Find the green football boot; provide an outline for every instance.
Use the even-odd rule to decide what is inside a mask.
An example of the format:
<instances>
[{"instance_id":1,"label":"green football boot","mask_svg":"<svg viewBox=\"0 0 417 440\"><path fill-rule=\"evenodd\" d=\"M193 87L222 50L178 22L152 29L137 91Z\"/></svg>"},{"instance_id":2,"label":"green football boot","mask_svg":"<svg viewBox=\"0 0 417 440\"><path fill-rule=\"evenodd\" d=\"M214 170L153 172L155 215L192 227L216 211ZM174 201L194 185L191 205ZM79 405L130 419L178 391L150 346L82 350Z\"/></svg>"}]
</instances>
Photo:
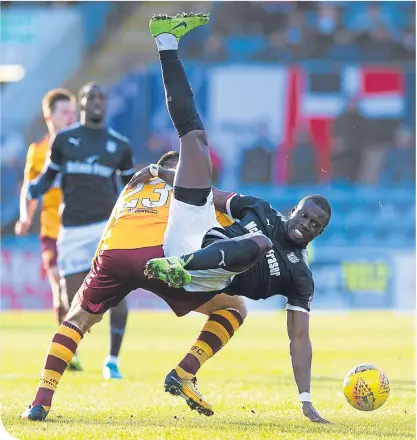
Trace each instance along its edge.
<instances>
[{"instance_id":1,"label":"green football boot","mask_svg":"<svg viewBox=\"0 0 417 440\"><path fill-rule=\"evenodd\" d=\"M175 257L170 257L166 258L157 258L149 260L146 265L144 273L147 278L156 278L175 288L181 288L189 284L192 278L190 274L184 268L185 263L181 258Z\"/></svg>"},{"instance_id":2,"label":"green football boot","mask_svg":"<svg viewBox=\"0 0 417 440\"><path fill-rule=\"evenodd\" d=\"M159 14L155 15L150 19L149 28L151 33L154 38L161 34L165 33L173 35L179 40L182 37L197 27L207 24L210 18L210 14L181 13L174 16L171 16Z\"/></svg>"}]
</instances>

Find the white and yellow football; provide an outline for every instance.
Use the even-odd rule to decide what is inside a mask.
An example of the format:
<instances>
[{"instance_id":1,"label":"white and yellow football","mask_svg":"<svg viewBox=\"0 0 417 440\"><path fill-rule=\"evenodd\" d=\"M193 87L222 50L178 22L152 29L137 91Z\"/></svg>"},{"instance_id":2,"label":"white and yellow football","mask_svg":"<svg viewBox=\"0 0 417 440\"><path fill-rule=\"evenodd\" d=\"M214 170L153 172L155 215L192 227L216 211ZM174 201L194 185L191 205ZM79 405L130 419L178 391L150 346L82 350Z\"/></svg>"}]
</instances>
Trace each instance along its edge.
<instances>
[{"instance_id":1,"label":"white and yellow football","mask_svg":"<svg viewBox=\"0 0 417 440\"><path fill-rule=\"evenodd\" d=\"M390 386L389 381L384 372L379 368L373 365L366 364L362 364L351 369L347 374L344 380L343 387L344 394L349 404L355 408L362 411L372 411L381 407L386 401L390 393Z\"/></svg>"}]
</instances>

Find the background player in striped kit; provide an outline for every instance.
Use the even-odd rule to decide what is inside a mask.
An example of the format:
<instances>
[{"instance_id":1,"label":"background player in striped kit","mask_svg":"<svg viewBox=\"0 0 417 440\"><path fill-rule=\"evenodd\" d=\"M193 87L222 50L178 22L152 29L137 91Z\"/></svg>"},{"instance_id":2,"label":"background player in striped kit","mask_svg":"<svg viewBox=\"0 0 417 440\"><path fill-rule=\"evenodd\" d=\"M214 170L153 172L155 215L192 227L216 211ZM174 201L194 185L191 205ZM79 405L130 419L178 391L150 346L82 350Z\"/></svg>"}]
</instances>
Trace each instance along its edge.
<instances>
[{"instance_id":1,"label":"background player in striped kit","mask_svg":"<svg viewBox=\"0 0 417 440\"><path fill-rule=\"evenodd\" d=\"M20 216L15 226L16 235L26 235L31 228L34 216L38 207L38 200L34 199L26 203L27 193L29 182L41 174L50 153L50 141L58 131L74 123L76 119L76 98L69 90L58 88L49 91L42 100L42 110L48 132L44 138L31 144L28 150L24 174L24 180L21 191ZM50 189L43 195L40 219L40 232L42 267L48 278L52 292L54 313L59 326L68 310L69 306L66 296L61 294L60 277L57 265L57 241L60 224L59 208L62 201L62 193L59 178L57 178ZM67 366L72 370L80 370L79 359L75 356Z\"/></svg>"}]
</instances>

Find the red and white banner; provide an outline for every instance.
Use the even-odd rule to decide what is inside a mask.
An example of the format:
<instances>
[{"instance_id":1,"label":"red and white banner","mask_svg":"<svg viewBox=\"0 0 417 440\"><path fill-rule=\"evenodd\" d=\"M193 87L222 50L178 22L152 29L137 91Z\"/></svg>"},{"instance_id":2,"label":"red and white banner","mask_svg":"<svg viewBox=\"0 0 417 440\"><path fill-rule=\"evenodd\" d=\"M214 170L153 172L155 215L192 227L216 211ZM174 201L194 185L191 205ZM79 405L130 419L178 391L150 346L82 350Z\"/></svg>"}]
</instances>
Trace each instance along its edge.
<instances>
[{"instance_id":1,"label":"red and white banner","mask_svg":"<svg viewBox=\"0 0 417 440\"><path fill-rule=\"evenodd\" d=\"M235 165L241 151L253 141L260 123L267 123L271 137L277 145L279 152L276 157L276 183L282 183L286 179L285 158L293 147L297 131L302 127L306 129L317 151L319 174L322 182L326 182L330 177L330 153L332 146L331 126L333 122L344 110L349 100L355 98L362 115L370 119L401 119L405 114L405 75L402 68L354 66L320 68L319 70L308 69L300 66L286 67L258 65L250 66L237 66L231 65L213 68L209 75L207 116L210 126L210 135L222 157L231 171Z\"/></svg>"}]
</instances>

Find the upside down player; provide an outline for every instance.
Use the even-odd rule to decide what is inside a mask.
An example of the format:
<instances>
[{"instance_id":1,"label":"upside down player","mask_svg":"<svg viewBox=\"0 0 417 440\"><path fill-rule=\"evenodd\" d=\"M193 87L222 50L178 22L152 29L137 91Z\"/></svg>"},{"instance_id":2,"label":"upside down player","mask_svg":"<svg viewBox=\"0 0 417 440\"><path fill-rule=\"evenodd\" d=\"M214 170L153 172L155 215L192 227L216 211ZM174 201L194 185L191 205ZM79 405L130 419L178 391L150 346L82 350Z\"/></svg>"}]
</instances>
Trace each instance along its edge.
<instances>
[{"instance_id":1,"label":"upside down player","mask_svg":"<svg viewBox=\"0 0 417 440\"><path fill-rule=\"evenodd\" d=\"M50 408L53 395L69 360L87 330L102 319L103 314L133 290L143 288L154 292L165 301L178 316L183 316L193 310L209 316L196 341L180 363L165 378L165 390L172 394L179 395L185 399L190 408L206 415L214 414L211 405L204 400L196 387L195 375L203 364L225 346L236 331L242 324L247 312L244 299L238 296L230 296L222 294L202 293L197 295L184 290L171 288L159 280L149 280L144 275L145 263L149 258L163 256L162 243L167 222L172 189L160 178L165 177L162 165L168 169L176 168L179 153L171 152L163 155L159 162L159 178L154 178L145 184L139 182L149 180L156 172L157 166L142 169L123 190L115 206L101 239L92 268L79 291L66 318L54 336L48 354L36 396L28 410L23 413L22 417L32 420L44 420ZM226 215L218 213L217 218L223 226L229 225L233 222Z\"/></svg>"},{"instance_id":2,"label":"upside down player","mask_svg":"<svg viewBox=\"0 0 417 440\"><path fill-rule=\"evenodd\" d=\"M128 183L134 174L131 149L128 140L106 125L105 118L107 103L105 91L99 84L90 83L81 88L79 96L80 122L58 132L52 141L50 159L47 167L38 180L30 184L28 190L28 198L36 199L49 190L56 176L60 172L63 197L62 223L58 240L58 264L64 292L70 304L89 271L101 236L118 196L115 174L119 173L124 184ZM126 301L122 300L118 306L110 310L110 352L104 362L103 375L105 379L119 379L123 377L119 370L118 358L125 330L128 313ZM33 200L28 200L29 205Z\"/></svg>"},{"instance_id":3,"label":"upside down player","mask_svg":"<svg viewBox=\"0 0 417 440\"><path fill-rule=\"evenodd\" d=\"M50 139L54 137L56 132L74 123L76 119L76 109L75 96L69 91L65 89L53 89L46 94L42 101L42 110L48 133L41 141L33 143L29 146L24 175L24 180L21 191L20 215L19 220L16 224L15 231L17 235L26 235L32 226L33 218L38 206L38 200L32 200L26 203L29 182L41 174L50 151L49 146ZM47 276L51 287L53 298L53 308L59 327L69 307L65 297L61 293L59 272L57 266L57 241L60 224L59 207L62 200L62 194L59 184L59 179L56 179L51 188L42 198L42 210L40 220L41 226L40 237L42 253L42 266ZM69 368L76 371L81 368L76 356L70 361Z\"/></svg>"},{"instance_id":4,"label":"upside down player","mask_svg":"<svg viewBox=\"0 0 417 440\"><path fill-rule=\"evenodd\" d=\"M148 263L146 270L149 277L155 277L177 287L185 286L186 291L200 292L220 290L232 295L236 293L257 300L280 294L287 297L287 324L293 370L304 415L314 422L327 423L314 408L311 402L310 391L312 350L309 335L309 312L314 290L314 285L311 272L306 261L306 245L323 231L330 219L331 209L327 200L319 195L309 196L299 202L287 220L264 200L211 189L211 163L205 131L194 104L192 91L178 56L178 43L181 37L194 28L208 22L210 16L203 14L182 14L175 17L154 16L150 23L150 29L158 47L168 109L172 120L180 138L180 160L174 177L172 172L167 182L174 186L167 228L164 240L164 252L167 257L154 259ZM217 209L241 221L225 228L220 227L216 220L213 202Z\"/></svg>"}]
</instances>

